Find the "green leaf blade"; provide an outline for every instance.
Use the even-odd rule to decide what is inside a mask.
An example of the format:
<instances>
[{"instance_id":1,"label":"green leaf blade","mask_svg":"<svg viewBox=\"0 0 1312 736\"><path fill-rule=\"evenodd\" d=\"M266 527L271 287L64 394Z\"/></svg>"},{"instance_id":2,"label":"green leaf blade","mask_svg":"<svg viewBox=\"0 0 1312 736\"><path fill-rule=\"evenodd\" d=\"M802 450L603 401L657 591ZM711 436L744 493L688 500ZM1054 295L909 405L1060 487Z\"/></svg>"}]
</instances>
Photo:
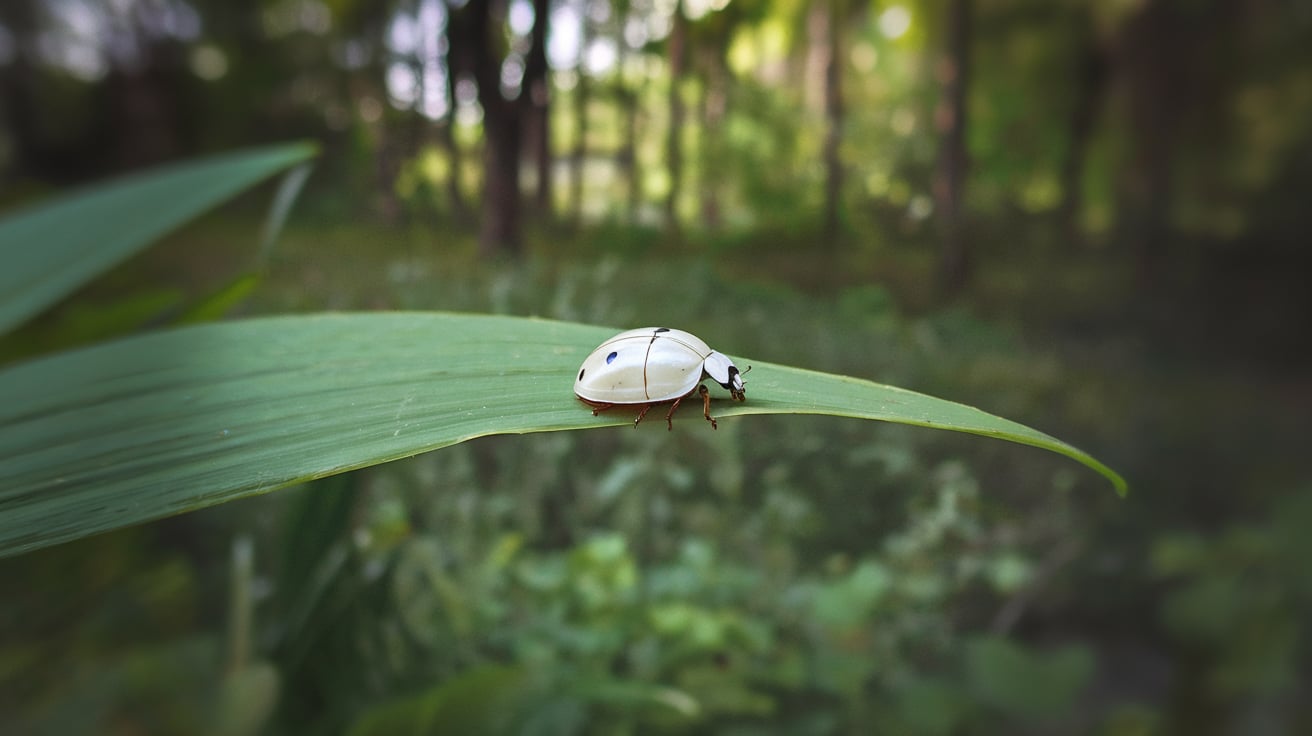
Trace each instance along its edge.
<instances>
[{"instance_id":1,"label":"green leaf blade","mask_svg":"<svg viewBox=\"0 0 1312 736\"><path fill-rule=\"evenodd\" d=\"M45 309L177 227L280 170L316 155L316 147L310 144L290 144L250 150L166 166L122 178L6 217L0 224L0 287L0 332L7 331Z\"/></svg>"},{"instance_id":2,"label":"green leaf blade","mask_svg":"<svg viewBox=\"0 0 1312 736\"><path fill-rule=\"evenodd\" d=\"M787 377L771 381L753 380L749 389L756 393L764 392L769 396L758 401L749 392L749 402L722 415L781 413L807 413L894 422L930 428L951 430L1011 441L1063 454L1083 464L1107 478L1119 495L1124 496L1128 490L1127 482L1111 468L1069 444L1019 423L989 414L975 407L940 399L908 390L856 378L770 364L760 363L771 375ZM750 378L758 377L754 370Z\"/></svg>"},{"instance_id":3,"label":"green leaf blade","mask_svg":"<svg viewBox=\"0 0 1312 736\"><path fill-rule=\"evenodd\" d=\"M617 410L596 417L571 394L573 372L589 351L616 329L515 317L429 313L379 313L280 317L195 326L140 336L32 361L0 371L0 555L9 555L435 449L484 435L632 425L633 414ZM1125 481L1093 458L1043 433L959 404L859 379L755 362L745 404L717 399L711 410L718 417L774 413L812 413L892 421L993 436L1066 454L1103 474L1123 493ZM674 431L711 431L694 411L680 410ZM664 421L646 421L644 431L665 431Z\"/></svg>"}]
</instances>

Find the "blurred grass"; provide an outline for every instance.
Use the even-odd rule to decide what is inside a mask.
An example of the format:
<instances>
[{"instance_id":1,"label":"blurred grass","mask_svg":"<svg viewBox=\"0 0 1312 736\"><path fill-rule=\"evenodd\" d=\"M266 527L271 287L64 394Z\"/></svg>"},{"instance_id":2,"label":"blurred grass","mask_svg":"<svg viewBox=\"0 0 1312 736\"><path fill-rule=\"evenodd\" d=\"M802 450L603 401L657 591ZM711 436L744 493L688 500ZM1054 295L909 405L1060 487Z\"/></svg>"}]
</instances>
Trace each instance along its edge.
<instances>
[{"instance_id":1,"label":"blurred grass","mask_svg":"<svg viewBox=\"0 0 1312 736\"><path fill-rule=\"evenodd\" d=\"M157 167L76 191L7 214L0 222L0 261L6 266L0 273L0 332L6 332L58 302L88 282L156 241L159 237L274 173L314 156L318 148L306 143L244 150ZM275 221L285 214L289 202L285 196L275 201Z\"/></svg>"}]
</instances>

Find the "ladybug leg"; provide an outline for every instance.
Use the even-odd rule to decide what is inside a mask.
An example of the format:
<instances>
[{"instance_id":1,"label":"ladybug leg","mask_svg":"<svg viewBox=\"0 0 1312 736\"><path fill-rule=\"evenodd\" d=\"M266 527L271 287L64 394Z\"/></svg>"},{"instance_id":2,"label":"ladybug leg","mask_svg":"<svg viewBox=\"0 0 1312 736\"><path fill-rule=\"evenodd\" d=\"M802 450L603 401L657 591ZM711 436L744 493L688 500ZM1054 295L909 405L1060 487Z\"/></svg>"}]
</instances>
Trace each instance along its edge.
<instances>
[{"instance_id":1,"label":"ladybug leg","mask_svg":"<svg viewBox=\"0 0 1312 736\"><path fill-rule=\"evenodd\" d=\"M643 405L638 415L634 422L635 429L642 420L651 408L652 404L648 403L648 404Z\"/></svg>"},{"instance_id":2,"label":"ladybug leg","mask_svg":"<svg viewBox=\"0 0 1312 736\"><path fill-rule=\"evenodd\" d=\"M672 430L672 415L679 405L684 397L680 397L675 400L666 414L667 426L667 431Z\"/></svg>"},{"instance_id":3,"label":"ladybug leg","mask_svg":"<svg viewBox=\"0 0 1312 736\"><path fill-rule=\"evenodd\" d=\"M609 403L600 403L588 402L593 406L592 416L597 416L602 412L610 409L617 405Z\"/></svg>"},{"instance_id":4,"label":"ladybug leg","mask_svg":"<svg viewBox=\"0 0 1312 736\"><path fill-rule=\"evenodd\" d=\"M699 392L704 404L704 416L711 424L713 429L719 429L716 420L709 415L710 394L705 385L699 385Z\"/></svg>"}]
</instances>

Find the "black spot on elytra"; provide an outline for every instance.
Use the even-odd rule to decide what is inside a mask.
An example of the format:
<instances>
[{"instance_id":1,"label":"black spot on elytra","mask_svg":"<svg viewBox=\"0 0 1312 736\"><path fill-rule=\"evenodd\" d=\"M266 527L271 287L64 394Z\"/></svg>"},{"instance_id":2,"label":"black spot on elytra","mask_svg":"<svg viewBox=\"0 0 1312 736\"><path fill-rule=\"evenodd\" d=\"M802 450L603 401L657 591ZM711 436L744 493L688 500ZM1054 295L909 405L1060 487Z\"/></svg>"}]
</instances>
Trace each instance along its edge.
<instances>
[{"instance_id":1,"label":"black spot on elytra","mask_svg":"<svg viewBox=\"0 0 1312 736\"><path fill-rule=\"evenodd\" d=\"M606 363L609 364L617 357L617 352L610 352L606 359Z\"/></svg>"},{"instance_id":2,"label":"black spot on elytra","mask_svg":"<svg viewBox=\"0 0 1312 736\"><path fill-rule=\"evenodd\" d=\"M656 334L657 333L658 333L670 331L670 328L662 327L655 329Z\"/></svg>"},{"instance_id":3,"label":"black spot on elytra","mask_svg":"<svg viewBox=\"0 0 1312 736\"><path fill-rule=\"evenodd\" d=\"M583 379L586 369L581 369L578 378L579 382Z\"/></svg>"}]
</instances>

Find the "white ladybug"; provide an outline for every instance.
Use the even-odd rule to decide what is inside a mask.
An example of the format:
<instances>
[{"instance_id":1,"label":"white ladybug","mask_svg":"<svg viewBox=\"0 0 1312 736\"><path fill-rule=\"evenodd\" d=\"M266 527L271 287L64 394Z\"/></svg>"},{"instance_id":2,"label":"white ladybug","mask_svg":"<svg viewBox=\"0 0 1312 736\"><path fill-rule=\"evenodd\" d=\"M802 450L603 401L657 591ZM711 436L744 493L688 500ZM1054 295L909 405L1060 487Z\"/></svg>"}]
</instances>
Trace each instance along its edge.
<instances>
[{"instance_id":1,"label":"white ladybug","mask_svg":"<svg viewBox=\"0 0 1312 736\"><path fill-rule=\"evenodd\" d=\"M710 395L702 381L709 378L724 387L736 401L745 401L745 386L739 370L725 355L713 350L701 339L687 332L663 327L646 327L623 332L602 343L582 363L574 385L575 395L593 408L594 415L617 406L642 406L634 425L639 423L654 404L673 402L666 416L668 428L672 429L672 415L682 400L697 392L703 398L704 417L717 429L716 420L709 415Z\"/></svg>"}]
</instances>

